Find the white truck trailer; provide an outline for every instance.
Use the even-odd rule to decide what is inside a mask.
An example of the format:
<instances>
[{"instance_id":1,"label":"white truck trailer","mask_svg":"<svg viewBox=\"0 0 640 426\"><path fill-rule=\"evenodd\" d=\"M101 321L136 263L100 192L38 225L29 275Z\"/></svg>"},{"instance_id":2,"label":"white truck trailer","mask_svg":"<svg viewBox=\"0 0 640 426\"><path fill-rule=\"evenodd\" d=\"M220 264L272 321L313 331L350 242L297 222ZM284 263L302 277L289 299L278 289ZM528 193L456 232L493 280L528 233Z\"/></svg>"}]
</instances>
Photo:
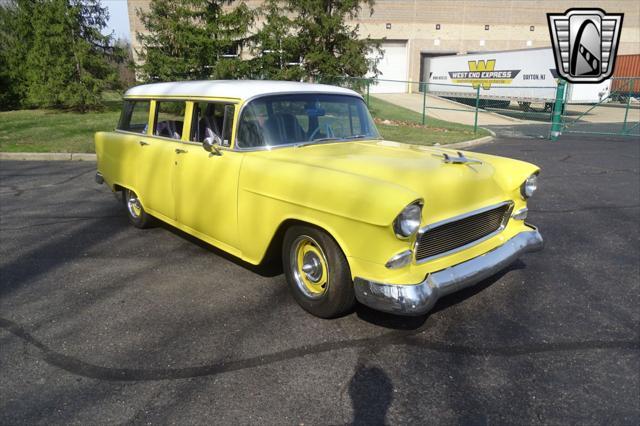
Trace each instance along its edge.
<instances>
[{"instance_id":1,"label":"white truck trailer","mask_svg":"<svg viewBox=\"0 0 640 426\"><path fill-rule=\"evenodd\" d=\"M522 109L527 110L533 104L543 104L545 110L550 110L555 100L558 76L551 48L529 49L433 57L426 61L427 71L422 75L429 76L427 89L430 94L452 99L466 103L475 102L478 86L480 91L481 106L488 105L505 108L513 101L518 103ZM595 84L567 84L565 99L567 103L593 104L603 100L609 93L611 80Z\"/></svg>"}]
</instances>

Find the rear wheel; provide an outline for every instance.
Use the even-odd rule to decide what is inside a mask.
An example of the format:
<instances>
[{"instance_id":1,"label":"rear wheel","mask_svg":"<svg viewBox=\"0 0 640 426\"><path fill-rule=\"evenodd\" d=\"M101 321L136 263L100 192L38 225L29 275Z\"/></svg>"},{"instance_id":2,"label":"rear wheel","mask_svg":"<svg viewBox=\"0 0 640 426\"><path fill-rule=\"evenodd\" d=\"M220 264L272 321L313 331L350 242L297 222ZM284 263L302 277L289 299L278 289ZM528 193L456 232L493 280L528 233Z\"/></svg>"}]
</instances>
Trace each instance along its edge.
<instances>
[{"instance_id":1,"label":"rear wheel","mask_svg":"<svg viewBox=\"0 0 640 426\"><path fill-rule=\"evenodd\" d=\"M349 267L345 257L337 243L324 231L309 226L293 226L287 230L283 243L283 266L287 281L295 299L305 310L316 316L324 318L331 318L345 314L352 308L355 302L354 290Z\"/></svg>"},{"instance_id":2,"label":"rear wheel","mask_svg":"<svg viewBox=\"0 0 640 426\"><path fill-rule=\"evenodd\" d=\"M148 228L152 223L153 218L145 211L137 195L132 191L128 189L125 189L123 199L128 215L129 220L131 224L138 228Z\"/></svg>"}]
</instances>

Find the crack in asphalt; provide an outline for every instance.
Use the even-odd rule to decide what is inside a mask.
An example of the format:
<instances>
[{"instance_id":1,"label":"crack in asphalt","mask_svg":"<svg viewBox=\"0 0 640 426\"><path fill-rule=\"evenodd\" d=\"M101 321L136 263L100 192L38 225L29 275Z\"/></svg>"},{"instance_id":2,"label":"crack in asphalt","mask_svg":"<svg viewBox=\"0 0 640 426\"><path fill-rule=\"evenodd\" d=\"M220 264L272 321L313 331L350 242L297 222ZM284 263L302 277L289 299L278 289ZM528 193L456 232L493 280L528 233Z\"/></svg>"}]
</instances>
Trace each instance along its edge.
<instances>
[{"instance_id":1,"label":"crack in asphalt","mask_svg":"<svg viewBox=\"0 0 640 426\"><path fill-rule=\"evenodd\" d=\"M261 356L226 362L219 362L208 365L178 368L137 369L106 367L93 364L55 351L37 339L22 326L8 319L0 318L0 327L6 330L26 343L38 349L41 353L40 359L50 365L64 370L75 375L106 381L154 381L183 379L215 375L264 366L275 363L311 355L352 348L380 348L386 346L400 345L417 347L438 352L467 356L488 356L509 357L536 354L598 350L640 350L640 340L595 340L535 343L510 346L478 347L437 342L428 342L418 341L415 337L423 331L424 326L410 332L392 332L379 336L333 342L326 342L289 349Z\"/></svg>"},{"instance_id":2,"label":"crack in asphalt","mask_svg":"<svg viewBox=\"0 0 640 426\"><path fill-rule=\"evenodd\" d=\"M17 187L12 185L0 185L0 187L8 188L8 191L0 191L0 195L6 194L17 193L16 196L20 196L23 192L28 191L49 188L61 185L83 176L94 171L95 170L91 169L78 174L77 174L58 182L30 187L22 188Z\"/></svg>"},{"instance_id":3,"label":"crack in asphalt","mask_svg":"<svg viewBox=\"0 0 640 426\"><path fill-rule=\"evenodd\" d=\"M629 209L640 208L640 204L636 204L632 205L610 206L587 206L574 209L557 210L549 209L529 209L529 212L534 213L574 213L587 211L602 210L612 210Z\"/></svg>"},{"instance_id":4,"label":"crack in asphalt","mask_svg":"<svg viewBox=\"0 0 640 426\"><path fill-rule=\"evenodd\" d=\"M27 225L18 227L0 227L0 232L5 231L21 230L31 228L33 227L48 226L60 224L71 223L80 221L102 219L106 219L123 218L123 215L108 215L104 216L98 216L76 217L65 217L61 218L49 217L50 218L45 217L35 218L38 219L59 219L55 222L48 222L32 224ZM25 219L23 217L20 219Z\"/></svg>"},{"instance_id":5,"label":"crack in asphalt","mask_svg":"<svg viewBox=\"0 0 640 426\"><path fill-rule=\"evenodd\" d=\"M555 179L577 178L581 177L590 176L599 176L617 173L628 173L636 175L640 174L640 171L633 169L612 169L608 170L600 170L591 172L579 173L575 174L555 175L543 175L544 180Z\"/></svg>"}]
</instances>

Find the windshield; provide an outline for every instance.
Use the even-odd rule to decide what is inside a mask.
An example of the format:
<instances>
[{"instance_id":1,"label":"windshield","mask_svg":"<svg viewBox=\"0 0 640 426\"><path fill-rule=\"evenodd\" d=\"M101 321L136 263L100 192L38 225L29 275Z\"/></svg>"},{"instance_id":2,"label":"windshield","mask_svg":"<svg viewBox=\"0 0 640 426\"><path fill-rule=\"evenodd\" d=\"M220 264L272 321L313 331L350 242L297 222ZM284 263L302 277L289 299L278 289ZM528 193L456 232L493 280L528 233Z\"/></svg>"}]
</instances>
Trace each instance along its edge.
<instances>
[{"instance_id":1,"label":"windshield","mask_svg":"<svg viewBox=\"0 0 640 426\"><path fill-rule=\"evenodd\" d=\"M380 138L377 130L363 100L354 96L323 94L294 94L292 95L278 95L262 97L252 101L244 108L239 125L237 143L239 148L268 147L282 145L316 143L324 141L347 141L345 140Z\"/></svg>"}]
</instances>

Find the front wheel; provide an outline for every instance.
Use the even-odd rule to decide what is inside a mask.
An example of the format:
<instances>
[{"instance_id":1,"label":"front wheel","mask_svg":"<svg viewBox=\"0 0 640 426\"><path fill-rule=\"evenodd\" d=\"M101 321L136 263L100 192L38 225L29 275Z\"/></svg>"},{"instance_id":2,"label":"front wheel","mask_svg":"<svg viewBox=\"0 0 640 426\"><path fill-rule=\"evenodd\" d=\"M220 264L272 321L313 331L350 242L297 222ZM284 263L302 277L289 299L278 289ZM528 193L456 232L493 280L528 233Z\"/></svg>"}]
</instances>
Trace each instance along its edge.
<instances>
[{"instance_id":1,"label":"front wheel","mask_svg":"<svg viewBox=\"0 0 640 426\"><path fill-rule=\"evenodd\" d=\"M125 189L123 199L128 215L129 220L131 224L138 228L147 228L151 226L153 219L144 209L136 193L128 189Z\"/></svg>"},{"instance_id":2,"label":"front wheel","mask_svg":"<svg viewBox=\"0 0 640 426\"><path fill-rule=\"evenodd\" d=\"M347 313L353 306L355 302L354 289L349 267L343 252L333 238L323 231L312 227L304 226L293 226L286 231L283 244L283 266L288 284L296 300L305 310L314 315L323 318L333 318Z\"/></svg>"}]
</instances>

